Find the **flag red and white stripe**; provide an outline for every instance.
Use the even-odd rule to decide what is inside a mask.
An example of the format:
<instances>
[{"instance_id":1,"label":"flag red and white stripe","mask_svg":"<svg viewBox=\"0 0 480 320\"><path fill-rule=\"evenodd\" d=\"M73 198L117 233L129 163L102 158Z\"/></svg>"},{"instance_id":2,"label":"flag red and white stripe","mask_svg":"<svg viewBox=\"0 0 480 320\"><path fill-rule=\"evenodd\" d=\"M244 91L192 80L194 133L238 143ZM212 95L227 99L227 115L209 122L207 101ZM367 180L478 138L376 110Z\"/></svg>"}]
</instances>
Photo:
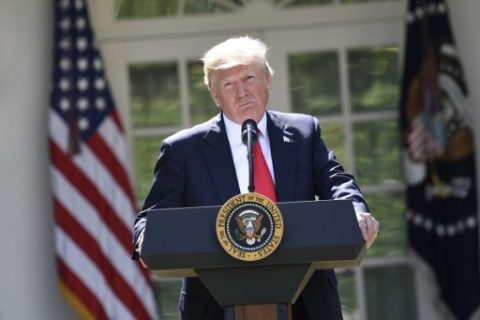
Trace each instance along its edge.
<instances>
[{"instance_id":1,"label":"flag red and white stripe","mask_svg":"<svg viewBox=\"0 0 480 320\"><path fill-rule=\"evenodd\" d=\"M84 318L101 319L158 319L149 273L137 262L131 260L132 244L131 230L136 213L135 201L130 182L129 165L123 129L108 88L99 51L94 47L94 37L89 25L87 3L83 0L56 0L55 5L55 24L54 63L51 102L49 113L49 143L51 158L51 179L55 225L54 229L59 282L61 290L72 305Z\"/></svg>"}]
</instances>

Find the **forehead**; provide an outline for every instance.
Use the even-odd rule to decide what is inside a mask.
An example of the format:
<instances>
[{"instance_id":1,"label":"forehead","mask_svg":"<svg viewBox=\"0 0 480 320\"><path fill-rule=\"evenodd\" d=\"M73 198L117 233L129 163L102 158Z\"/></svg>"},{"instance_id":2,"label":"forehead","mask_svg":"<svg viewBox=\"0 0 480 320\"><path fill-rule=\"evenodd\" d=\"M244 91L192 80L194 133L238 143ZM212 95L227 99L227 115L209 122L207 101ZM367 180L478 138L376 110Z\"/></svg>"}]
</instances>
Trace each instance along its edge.
<instances>
[{"instance_id":1,"label":"forehead","mask_svg":"<svg viewBox=\"0 0 480 320\"><path fill-rule=\"evenodd\" d=\"M230 78L228 77L232 77L241 76L250 73L258 73L262 72L262 68L260 67L259 63L255 62L254 62L247 64L243 64L231 67L226 69L222 69L215 72L215 74L216 78L220 80Z\"/></svg>"}]
</instances>

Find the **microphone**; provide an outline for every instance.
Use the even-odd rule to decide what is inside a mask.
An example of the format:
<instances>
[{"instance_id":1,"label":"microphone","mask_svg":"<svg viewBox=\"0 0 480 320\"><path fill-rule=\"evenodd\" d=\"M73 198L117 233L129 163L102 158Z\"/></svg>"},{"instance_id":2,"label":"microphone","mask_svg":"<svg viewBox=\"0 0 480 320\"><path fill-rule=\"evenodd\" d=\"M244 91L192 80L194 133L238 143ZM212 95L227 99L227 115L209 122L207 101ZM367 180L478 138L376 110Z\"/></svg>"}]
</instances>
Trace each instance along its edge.
<instances>
[{"instance_id":1,"label":"microphone","mask_svg":"<svg viewBox=\"0 0 480 320\"><path fill-rule=\"evenodd\" d=\"M254 192L255 188L254 183L254 175L253 152L253 147L258 139L257 124L253 119L248 119L243 122L242 127L242 141L247 147L247 154L249 170L249 179L248 192Z\"/></svg>"},{"instance_id":2,"label":"microphone","mask_svg":"<svg viewBox=\"0 0 480 320\"><path fill-rule=\"evenodd\" d=\"M252 119L248 119L243 122L242 127L242 141L248 148L248 139L250 138L252 142L252 147L257 141L258 136L257 131L257 123Z\"/></svg>"}]
</instances>

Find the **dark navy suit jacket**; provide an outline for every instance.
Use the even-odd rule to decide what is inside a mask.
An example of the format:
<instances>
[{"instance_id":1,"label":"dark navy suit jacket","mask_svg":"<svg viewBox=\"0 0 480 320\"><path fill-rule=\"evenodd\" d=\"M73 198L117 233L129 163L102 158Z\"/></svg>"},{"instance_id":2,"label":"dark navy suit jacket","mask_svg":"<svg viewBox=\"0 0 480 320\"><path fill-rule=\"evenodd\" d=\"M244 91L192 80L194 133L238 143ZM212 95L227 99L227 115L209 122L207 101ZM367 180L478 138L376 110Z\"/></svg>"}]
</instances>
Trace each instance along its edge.
<instances>
[{"instance_id":1,"label":"dark navy suit jacket","mask_svg":"<svg viewBox=\"0 0 480 320\"><path fill-rule=\"evenodd\" d=\"M157 208L220 205L232 197L240 193L232 156L223 120L223 113L206 122L189 129L183 130L165 139L162 143L159 157L154 169L155 177L149 193L146 198L143 210L136 219L134 229L134 244L137 245L138 234L144 229L148 208ZM320 199L351 199L357 212L368 212L368 208L360 191L352 176L346 173L336 159L333 153L329 151L321 138L320 126L317 119L307 115L267 111L267 127L274 170L277 198L278 202L290 201L313 200L316 196ZM293 307L294 319L342 319L336 280L333 270L316 271ZM180 313L183 320L196 319L223 319L223 311L216 303L213 298L198 278L185 278L183 284L179 305ZM134 252L134 259L139 257Z\"/></svg>"}]
</instances>

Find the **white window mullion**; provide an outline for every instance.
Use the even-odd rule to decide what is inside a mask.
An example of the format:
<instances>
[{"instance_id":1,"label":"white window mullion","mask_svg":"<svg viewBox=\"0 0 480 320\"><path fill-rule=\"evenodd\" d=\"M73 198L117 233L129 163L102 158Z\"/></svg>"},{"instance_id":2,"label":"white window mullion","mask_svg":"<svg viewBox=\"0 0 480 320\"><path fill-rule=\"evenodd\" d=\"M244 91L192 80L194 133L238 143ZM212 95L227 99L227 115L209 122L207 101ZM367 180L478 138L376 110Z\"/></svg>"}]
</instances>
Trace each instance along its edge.
<instances>
[{"instance_id":1,"label":"white window mullion","mask_svg":"<svg viewBox=\"0 0 480 320\"><path fill-rule=\"evenodd\" d=\"M352 117L351 106L350 91L348 69L348 65L346 49L343 47L338 50L339 61L340 97L341 108L343 117L343 122L345 133L345 148L347 163L346 165L347 171L354 173L356 172L354 157L355 156L354 149L353 132Z\"/></svg>"},{"instance_id":2,"label":"white window mullion","mask_svg":"<svg viewBox=\"0 0 480 320\"><path fill-rule=\"evenodd\" d=\"M187 62L185 58L181 58L178 62L179 68L178 70L179 74L180 98L181 111L182 125L185 127L189 127L191 124L191 112L189 106L189 92L188 77L188 73Z\"/></svg>"},{"instance_id":3,"label":"white window mullion","mask_svg":"<svg viewBox=\"0 0 480 320\"><path fill-rule=\"evenodd\" d=\"M365 284L364 269L365 268L361 265L354 269L355 274L356 290L356 294L358 310L359 317L358 320L367 320L368 318L367 307L367 301L365 293L366 291Z\"/></svg>"},{"instance_id":4,"label":"white window mullion","mask_svg":"<svg viewBox=\"0 0 480 320\"><path fill-rule=\"evenodd\" d=\"M184 6L185 8L185 0L178 0L177 9L177 15L179 16L183 16L185 11Z\"/></svg>"}]
</instances>

